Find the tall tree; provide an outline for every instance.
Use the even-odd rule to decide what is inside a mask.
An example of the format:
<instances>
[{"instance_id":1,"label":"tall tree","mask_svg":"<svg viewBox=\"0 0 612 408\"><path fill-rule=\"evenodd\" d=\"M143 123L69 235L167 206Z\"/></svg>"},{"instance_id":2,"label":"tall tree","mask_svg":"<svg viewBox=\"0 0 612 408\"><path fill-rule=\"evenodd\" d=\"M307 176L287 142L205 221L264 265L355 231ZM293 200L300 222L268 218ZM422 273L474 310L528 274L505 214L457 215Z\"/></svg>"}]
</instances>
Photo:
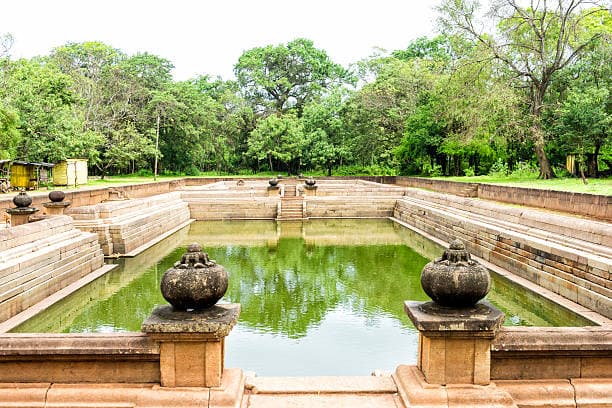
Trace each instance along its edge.
<instances>
[{"instance_id":1,"label":"tall tree","mask_svg":"<svg viewBox=\"0 0 612 408\"><path fill-rule=\"evenodd\" d=\"M313 42L307 39L299 38L284 45L260 47L254 48L243 53L234 69L239 84L247 99L251 100L258 111L263 112L285 112L290 109L295 108L300 116L305 104L319 96L333 84L349 80L349 73L341 66L332 62L325 51L314 47Z\"/></svg>"},{"instance_id":2,"label":"tall tree","mask_svg":"<svg viewBox=\"0 0 612 408\"><path fill-rule=\"evenodd\" d=\"M81 132L82 121L72 113L77 99L71 89L72 83L70 77L60 72L53 64L49 64L46 58L29 60L24 59L12 62L10 68L5 90L8 95L6 99L17 113L20 120L19 126L22 135L22 139L15 157L27 160L42 161L55 161L63 159L74 154L82 154L86 155L92 151L94 147L91 139Z\"/></svg>"},{"instance_id":3,"label":"tall tree","mask_svg":"<svg viewBox=\"0 0 612 408\"><path fill-rule=\"evenodd\" d=\"M344 98L347 94L347 90L339 87L332 92L326 97L318 101L306 105L301 119L304 126L305 136L309 144L308 148L305 152L306 157L310 165L327 169L328 176L332 176L332 171L336 166L341 166L349 155L349 150L345 143L346 137L346 131L341 113L343 106Z\"/></svg>"},{"instance_id":4,"label":"tall tree","mask_svg":"<svg viewBox=\"0 0 612 408\"><path fill-rule=\"evenodd\" d=\"M601 34L596 32L585 36L581 26L592 14L607 12L602 1L580 0L535 1L523 2L516 0L493 0L488 15L497 29L494 34L488 33L479 26L479 6L477 0L444 0L440 7L442 23L446 29L463 34L476 43L483 45L493 58L502 64L526 91L531 121L530 134L540 169L540 177L547 179L555 176L545 150L545 135L542 124L545 99L556 73L579 59L585 51ZM587 10L592 5L599 6Z\"/></svg>"},{"instance_id":5,"label":"tall tree","mask_svg":"<svg viewBox=\"0 0 612 408\"><path fill-rule=\"evenodd\" d=\"M252 131L248 142L249 148L248 153L259 160L267 159L270 167L270 171L274 171L274 161L282 162L290 175L299 171L299 162L306 144L302 122L292 113L281 115L272 115L258 122L257 128Z\"/></svg>"}]
</instances>

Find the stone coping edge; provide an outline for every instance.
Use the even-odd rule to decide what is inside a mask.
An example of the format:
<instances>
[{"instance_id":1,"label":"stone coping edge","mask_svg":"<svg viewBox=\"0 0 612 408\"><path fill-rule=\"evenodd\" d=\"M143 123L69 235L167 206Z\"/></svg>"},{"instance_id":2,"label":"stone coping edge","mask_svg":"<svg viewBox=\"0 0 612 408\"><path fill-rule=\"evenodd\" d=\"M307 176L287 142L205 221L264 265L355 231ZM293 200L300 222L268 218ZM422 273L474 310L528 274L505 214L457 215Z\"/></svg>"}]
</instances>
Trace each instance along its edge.
<instances>
[{"instance_id":1,"label":"stone coping edge","mask_svg":"<svg viewBox=\"0 0 612 408\"><path fill-rule=\"evenodd\" d=\"M58 334L9 333L0 335L0 359L5 358L24 356L64 356L64 357L88 355L106 356L115 359L119 356L126 358L133 356L152 355L159 356L159 345L143 333L116 333Z\"/></svg>"},{"instance_id":2,"label":"stone coping edge","mask_svg":"<svg viewBox=\"0 0 612 408\"><path fill-rule=\"evenodd\" d=\"M505 327L500 330L492 343L491 350L500 352L513 351L534 351L538 352L559 351L595 351L612 352L612 327L591 326L587 327Z\"/></svg>"}]
</instances>

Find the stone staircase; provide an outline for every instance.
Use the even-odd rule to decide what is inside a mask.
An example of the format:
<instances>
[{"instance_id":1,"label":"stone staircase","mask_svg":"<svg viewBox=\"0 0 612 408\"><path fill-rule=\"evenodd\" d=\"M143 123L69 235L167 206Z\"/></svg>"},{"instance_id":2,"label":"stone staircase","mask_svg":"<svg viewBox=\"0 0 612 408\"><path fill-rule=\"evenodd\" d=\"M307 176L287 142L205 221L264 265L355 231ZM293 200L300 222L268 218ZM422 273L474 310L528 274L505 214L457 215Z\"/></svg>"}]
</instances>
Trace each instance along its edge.
<instances>
[{"instance_id":1,"label":"stone staircase","mask_svg":"<svg viewBox=\"0 0 612 408\"><path fill-rule=\"evenodd\" d=\"M303 197L297 194L297 190L295 185L285 185L285 189L284 194L280 202L280 208L277 217L278 220L300 220L304 218L303 209Z\"/></svg>"},{"instance_id":2,"label":"stone staircase","mask_svg":"<svg viewBox=\"0 0 612 408\"><path fill-rule=\"evenodd\" d=\"M145 198L114 201L109 201L90 206L83 206L70 209L66 213L74 219L75 228L97 234L99 243L105 256L124 255L136 252L155 242L170 231L179 228L190 221L190 213L188 204L181 199L180 192L173 192Z\"/></svg>"},{"instance_id":3,"label":"stone staircase","mask_svg":"<svg viewBox=\"0 0 612 408\"><path fill-rule=\"evenodd\" d=\"M74 227L72 219L64 215L46 217L39 221L21 225L0 231L0 322L5 320L23 311L92 272L96 271L104 266L104 259L95 234L80 231Z\"/></svg>"},{"instance_id":4,"label":"stone staircase","mask_svg":"<svg viewBox=\"0 0 612 408\"><path fill-rule=\"evenodd\" d=\"M605 223L532 209L516 208L488 202L446 196L431 192L414 192L409 196L397 201L394 213L395 218L445 241L455 238L462 239L473 254L609 318L612 318L612 286L609 281L612 268L612 251L609 246L612 229Z\"/></svg>"}]
</instances>

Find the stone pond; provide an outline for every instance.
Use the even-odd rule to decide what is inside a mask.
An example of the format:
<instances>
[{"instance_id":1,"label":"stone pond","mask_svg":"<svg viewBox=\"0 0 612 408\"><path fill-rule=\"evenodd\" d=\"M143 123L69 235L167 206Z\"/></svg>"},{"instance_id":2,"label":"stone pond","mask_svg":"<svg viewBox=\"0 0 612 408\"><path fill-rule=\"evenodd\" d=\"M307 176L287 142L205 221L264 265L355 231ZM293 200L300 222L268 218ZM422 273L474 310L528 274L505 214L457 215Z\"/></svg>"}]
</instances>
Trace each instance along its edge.
<instances>
[{"instance_id":1,"label":"stone pond","mask_svg":"<svg viewBox=\"0 0 612 408\"><path fill-rule=\"evenodd\" d=\"M226 268L230 274L229 289L222 301L240 303L242 308L239 323L227 339L226 365L255 372L259 375L366 375L376 369L390 373L398 364L414 363L417 353L417 333L403 311L402 303L405 299L427 300L419 281L421 268L442 251L438 245L389 220L342 220L336 219L297 222L251 221L210 221L191 224L136 257L113 260L119 267L51 307L45 312L17 327L13 332L137 332L154 307L165 303L159 288L161 275L178 260L191 242L199 242L212 259ZM487 299L506 313L506 326L585 326L589 322L532 293L518 287L500 276L493 276L493 288Z\"/></svg>"}]
</instances>

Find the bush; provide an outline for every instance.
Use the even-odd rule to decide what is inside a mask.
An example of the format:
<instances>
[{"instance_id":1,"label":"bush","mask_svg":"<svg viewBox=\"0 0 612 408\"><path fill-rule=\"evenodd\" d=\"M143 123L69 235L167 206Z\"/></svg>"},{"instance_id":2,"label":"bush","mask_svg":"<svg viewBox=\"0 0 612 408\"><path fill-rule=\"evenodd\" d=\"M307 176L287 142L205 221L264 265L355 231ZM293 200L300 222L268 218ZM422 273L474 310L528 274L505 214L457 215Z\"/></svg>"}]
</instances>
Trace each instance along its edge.
<instances>
[{"instance_id":1,"label":"bush","mask_svg":"<svg viewBox=\"0 0 612 408\"><path fill-rule=\"evenodd\" d=\"M438 177L443 175L442 169L440 165L436 164L433 165L433 168L429 162L425 162L422 171L423 175L431 177Z\"/></svg>"},{"instance_id":2,"label":"bush","mask_svg":"<svg viewBox=\"0 0 612 408\"><path fill-rule=\"evenodd\" d=\"M343 166L334 171L334 175L343 176L360 176L365 175L369 176L386 175L397 175L397 170L389 166L381 165L362 166L356 165L351 165L349 166Z\"/></svg>"},{"instance_id":3,"label":"bush","mask_svg":"<svg viewBox=\"0 0 612 408\"><path fill-rule=\"evenodd\" d=\"M190 176L196 176L200 175L200 170L194 165L192 165L185 169L185 175Z\"/></svg>"},{"instance_id":4,"label":"bush","mask_svg":"<svg viewBox=\"0 0 612 408\"><path fill-rule=\"evenodd\" d=\"M141 169L135 174L140 177L151 177L153 176L153 172L149 169Z\"/></svg>"},{"instance_id":5,"label":"bush","mask_svg":"<svg viewBox=\"0 0 612 408\"><path fill-rule=\"evenodd\" d=\"M514 170L509 174L512 176L522 178L530 178L539 175L539 170L535 167L529 163L525 162L519 162L516 166Z\"/></svg>"},{"instance_id":6,"label":"bush","mask_svg":"<svg viewBox=\"0 0 612 408\"><path fill-rule=\"evenodd\" d=\"M464 169L464 173L466 177L474 177L475 175L475 171L473 167L469 167L469 168Z\"/></svg>"},{"instance_id":7,"label":"bush","mask_svg":"<svg viewBox=\"0 0 612 408\"><path fill-rule=\"evenodd\" d=\"M508 166L506 162L504 162L500 157L491 167L491 168L488 174L491 176L507 176L508 174Z\"/></svg>"}]
</instances>

